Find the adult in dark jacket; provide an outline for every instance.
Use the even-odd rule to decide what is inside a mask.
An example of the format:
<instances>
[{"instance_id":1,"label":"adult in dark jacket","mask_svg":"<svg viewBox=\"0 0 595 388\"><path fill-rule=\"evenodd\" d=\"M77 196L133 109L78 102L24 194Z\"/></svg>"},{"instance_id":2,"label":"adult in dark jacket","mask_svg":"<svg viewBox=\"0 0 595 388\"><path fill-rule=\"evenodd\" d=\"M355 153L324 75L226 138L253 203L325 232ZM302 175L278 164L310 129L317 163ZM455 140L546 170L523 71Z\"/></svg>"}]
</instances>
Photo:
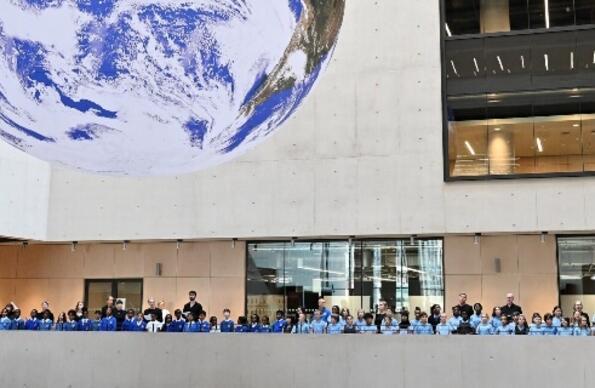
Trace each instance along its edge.
<instances>
[{"instance_id":1,"label":"adult in dark jacket","mask_svg":"<svg viewBox=\"0 0 595 388\"><path fill-rule=\"evenodd\" d=\"M458 306L461 313L466 310L468 317L469 315L470 318L473 313L473 309L471 305L467 304L467 294L465 293L460 293L459 296L459 301L457 305L455 306Z\"/></svg>"},{"instance_id":2,"label":"adult in dark jacket","mask_svg":"<svg viewBox=\"0 0 595 388\"><path fill-rule=\"evenodd\" d=\"M432 325L432 326L435 332L436 330L436 325L440 323L441 307L440 305L436 304L435 304L431 307L430 311L430 315L428 319L428 323Z\"/></svg>"},{"instance_id":3,"label":"adult in dark jacket","mask_svg":"<svg viewBox=\"0 0 595 388\"><path fill-rule=\"evenodd\" d=\"M197 296L197 292L193 290L192 290L190 291L189 292L189 302L185 304L182 311L183 311L183 314L186 318L189 313L191 313L194 317L198 317L199 313L203 310L202 305L196 300Z\"/></svg>"},{"instance_id":4,"label":"adult in dark jacket","mask_svg":"<svg viewBox=\"0 0 595 388\"><path fill-rule=\"evenodd\" d=\"M514 304L514 296L511 292L506 295L507 302L505 305L500 308L502 313L502 315L507 315L505 316L512 317L515 313L518 314L523 314L521 306Z\"/></svg>"}]
</instances>

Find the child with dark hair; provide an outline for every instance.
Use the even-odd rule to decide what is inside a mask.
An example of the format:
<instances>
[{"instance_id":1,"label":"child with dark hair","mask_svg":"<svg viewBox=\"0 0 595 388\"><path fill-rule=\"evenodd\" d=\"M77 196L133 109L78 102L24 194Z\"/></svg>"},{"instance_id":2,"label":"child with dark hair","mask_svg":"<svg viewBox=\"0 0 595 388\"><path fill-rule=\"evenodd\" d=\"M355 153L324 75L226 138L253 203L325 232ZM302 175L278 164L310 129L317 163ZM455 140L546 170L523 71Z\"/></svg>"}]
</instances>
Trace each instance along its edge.
<instances>
[{"instance_id":1,"label":"child with dark hair","mask_svg":"<svg viewBox=\"0 0 595 388\"><path fill-rule=\"evenodd\" d=\"M375 334L378 332L378 328L374 323L374 316L370 313L365 313L364 315L364 319L366 323L364 326L360 327L360 332L364 334Z\"/></svg>"},{"instance_id":2,"label":"child with dark hair","mask_svg":"<svg viewBox=\"0 0 595 388\"><path fill-rule=\"evenodd\" d=\"M276 313L276 319L272 326L272 332L275 333L282 333L283 331L283 327L284 327L286 323L285 316L284 312L282 310L278 310Z\"/></svg>"},{"instance_id":3,"label":"child with dark hair","mask_svg":"<svg viewBox=\"0 0 595 388\"><path fill-rule=\"evenodd\" d=\"M450 319L448 320L448 324L452 327L454 332L456 332L462 320L460 307L458 306L453 306L452 309L452 315Z\"/></svg>"},{"instance_id":4,"label":"child with dark hair","mask_svg":"<svg viewBox=\"0 0 595 388\"><path fill-rule=\"evenodd\" d=\"M462 335L471 335L475 333L475 328L474 330L472 326L468 315L468 311L464 310L461 313L461 320L458 327L456 331L457 334Z\"/></svg>"},{"instance_id":5,"label":"child with dark hair","mask_svg":"<svg viewBox=\"0 0 595 388\"><path fill-rule=\"evenodd\" d=\"M557 326L556 335L561 336L573 336L574 334L574 328L570 326L570 319L568 318L563 318L561 321L561 325L562 326L558 327Z\"/></svg>"},{"instance_id":6,"label":"child with dark hair","mask_svg":"<svg viewBox=\"0 0 595 388\"><path fill-rule=\"evenodd\" d=\"M146 325L144 313L140 311L136 314L136 318L133 325L132 326L132 330L130 331L137 332L142 332L146 331Z\"/></svg>"},{"instance_id":7,"label":"child with dark hair","mask_svg":"<svg viewBox=\"0 0 595 388\"><path fill-rule=\"evenodd\" d=\"M211 327L210 332L213 333L221 333L220 328L218 324L218 321L216 316L211 316L209 319L209 323Z\"/></svg>"},{"instance_id":8,"label":"child with dark hair","mask_svg":"<svg viewBox=\"0 0 595 388\"><path fill-rule=\"evenodd\" d=\"M529 327L529 334L527 335L534 336L539 336L543 335L542 319L540 314L538 313L533 313L532 323Z\"/></svg>"},{"instance_id":9,"label":"child with dark hair","mask_svg":"<svg viewBox=\"0 0 595 388\"><path fill-rule=\"evenodd\" d=\"M291 334L293 331L294 326L295 318L294 316L287 316L285 319L285 324L283 327L282 332L285 334Z\"/></svg>"},{"instance_id":10,"label":"child with dark hair","mask_svg":"<svg viewBox=\"0 0 595 388\"><path fill-rule=\"evenodd\" d=\"M380 331L381 334L386 335L392 335L398 332L398 326L393 325L393 322L392 317L390 314L386 314L381 324Z\"/></svg>"},{"instance_id":11,"label":"child with dark hair","mask_svg":"<svg viewBox=\"0 0 595 388\"><path fill-rule=\"evenodd\" d=\"M340 334L343 332L344 325L341 325L339 321L341 319L340 318L339 314L332 314L330 319L330 323L327 326L327 333L331 335L335 335Z\"/></svg>"},{"instance_id":12,"label":"child with dark hair","mask_svg":"<svg viewBox=\"0 0 595 388\"><path fill-rule=\"evenodd\" d=\"M101 320L102 315L101 310L95 310L94 315L95 315L95 319L92 321L91 322L91 331L98 331L100 330Z\"/></svg>"},{"instance_id":13,"label":"child with dark hair","mask_svg":"<svg viewBox=\"0 0 595 388\"><path fill-rule=\"evenodd\" d=\"M80 331L91 331L92 329L92 323L88 315L88 310L85 308L82 312L78 322Z\"/></svg>"},{"instance_id":14,"label":"child with dark hair","mask_svg":"<svg viewBox=\"0 0 595 388\"><path fill-rule=\"evenodd\" d=\"M550 335L556 335L557 331L557 327L553 325L553 315L549 313L544 314L544 319L545 323L542 327L543 333L543 335L549 336Z\"/></svg>"},{"instance_id":15,"label":"child with dark hair","mask_svg":"<svg viewBox=\"0 0 595 388\"><path fill-rule=\"evenodd\" d=\"M117 327L117 323L116 319L112 314L112 309L113 308L109 307L105 310L105 317L101 319L100 327L99 330L102 331L116 331Z\"/></svg>"},{"instance_id":16,"label":"child with dark hair","mask_svg":"<svg viewBox=\"0 0 595 388\"><path fill-rule=\"evenodd\" d=\"M41 331L48 331L52 330L53 324L53 322L51 318L48 310L43 311L43 317L41 321L40 320L39 329ZM64 320L64 313L61 313L58 319L58 322L61 322L60 327L56 326L56 330L61 330L62 328L62 324Z\"/></svg>"},{"instance_id":17,"label":"child with dark hair","mask_svg":"<svg viewBox=\"0 0 595 388\"><path fill-rule=\"evenodd\" d=\"M249 332L256 333L260 332L261 325L260 324L260 318L258 314L254 313L253 312L250 316Z\"/></svg>"},{"instance_id":18,"label":"child with dark hair","mask_svg":"<svg viewBox=\"0 0 595 388\"><path fill-rule=\"evenodd\" d=\"M558 327L562 326L562 322L564 319L562 310L560 306L554 306L552 313L553 314L552 321L553 326Z\"/></svg>"},{"instance_id":19,"label":"child with dark hair","mask_svg":"<svg viewBox=\"0 0 595 388\"><path fill-rule=\"evenodd\" d=\"M21 318L21 310L17 308L13 310L13 317L11 325L11 330L23 330L25 325L25 321Z\"/></svg>"},{"instance_id":20,"label":"child with dark hair","mask_svg":"<svg viewBox=\"0 0 595 388\"><path fill-rule=\"evenodd\" d=\"M399 335L407 335L410 333L411 329L411 325L409 319L409 314L407 310L402 310L400 316L401 314L401 319L398 325L399 331Z\"/></svg>"},{"instance_id":21,"label":"child with dark hair","mask_svg":"<svg viewBox=\"0 0 595 388\"><path fill-rule=\"evenodd\" d=\"M76 311L73 309L68 311L67 320L63 325L63 331L79 331L79 324L76 319Z\"/></svg>"},{"instance_id":22,"label":"child with dark hair","mask_svg":"<svg viewBox=\"0 0 595 388\"><path fill-rule=\"evenodd\" d=\"M67 321L67 318L65 313L63 312L59 314L59 315L54 326L54 330L59 331L64 331L64 326Z\"/></svg>"},{"instance_id":23,"label":"child with dark hair","mask_svg":"<svg viewBox=\"0 0 595 388\"><path fill-rule=\"evenodd\" d=\"M33 309L30 314L30 319L28 319L25 323L25 330L39 330L40 325L40 321L37 317L39 312L35 309Z\"/></svg>"},{"instance_id":24,"label":"child with dark hair","mask_svg":"<svg viewBox=\"0 0 595 388\"><path fill-rule=\"evenodd\" d=\"M134 331L135 319L135 311L132 309L128 309L126 313L126 316L122 324L122 331L124 331L129 332Z\"/></svg>"},{"instance_id":25,"label":"child with dark hair","mask_svg":"<svg viewBox=\"0 0 595 388\"><path fill-rule=\"evenodd\" d=\"M414 329L414 334L417 335L434 335L434 331L432 327L428 322L428 317L427 313L423 312L421 312L419 318L419 323Z\"/></svg>"},{"instance_id":26,"label":"child with dark hair","mask_svg":"<svg viewBox=\"0 0 595 388\"><path fill-rule=\"evenodd\" d=\"M509 323L509 319L508 316L502 314L501 319L501 325L496 328L495 331L495 335L506 336L515 335L515 327L513 323L512 326L510 321Z\"/></svg>"},{"instance_id":27,"label":"child with dark hair","mask_svg":"<svg viewBox=\"0 0 595 388\"><path fill-rule=\"evenodd\" d=\"M220 325L220 331L223 333L230 333L234 332L234 323L232 319L230 319L230 315L231 315L230 309L226 308L223 311L223 315L224 319L222 321Z\"/></svg>"},{"instance_id":28,"label":"child with dark hair","mask_svg":"<svg viewBox=\"0 0 595 388\"><path fill-rule=\"evenodd\" d=\"M206 319L206 313L203 309L199 314L198 324L200 325L200 332L203 333L210 333L211 329L211 324Z\"/></svg>"},{"instance_id":29,"label":"child with dark hair","mask_svg":"<svg viewBox=\"0 0 595 388\"><path fill-rule=\"evenodd\" d=\"M591 330L589 326L589 322L587 317L581 315L580 320L578 326L574 328L574 336L590 336L591 334Z\"/></svg>"},{"instance_id":30,"label":"child with dark hair","mask_svg":"<svg viewBox=\"0 0 595 388\"><path fill-rule=\"evenodd\" d=\"M494 307L493 309L492 316L490 322L490 323L494 329L495 331L497 327L501 326L501 322L502 312L500 307Z\"/></svg>"},{"instance_id":31,"label":"child with dark hair","mask_svg":"<svg viewBox=\"0 0 595 388\"><path fill-rule=\"evenodd\" d=\"M173 324L173 318L171 314L167 314L164 319L164 320L163 324L161 328L161 332L171 333L172 332L176 332L177 328Z\"/></svg>"},{"instance_id":32,"label":"child with dark hair","mask_svg":"<svg viewBox=\"0 0 595 388\"><path fill-rule=\"evenodd\" d=\"M519 314L517 320L516 319L515 335L528 335L529 331L529 327L526 318L523 314Z\"/></svg>"},{"instance_id":33,"label":"child with dark hair","mask_svg":"<svg viewBox=\"0 0 595 388\"><path fill-rule=\"evenodd\" d=\"M305 313L301 312L298 316L298 320L296 324L294 325L292 330L292 334L309 334L311 329L310 330L310 325L307 323Z\"/></svg>"},{"instance_id":34,"label":"child with dark hair","mask_svg":"<svg viewBox=\"0 0 595 388\"><path fill-rule=\"evenodd\" d=\"M185 323L183 328L183 332L192 333L196 333L200 332L201 329L201 325L194 319L194 315L192 312L188 312L187 315L187 322Z\"/></svg>"},{"instance_id":35,"label":"child with dark hair","mask_svg":"<svg viewBox=\"0 0 595 388\"><path fill-rule=\"evenodd\" d=\"M175 332L183 332L184 326L186 322L183 315L182 310L178 309L177 308L174 312L174 316L172 322L172 330Z\"/></svg>"},{"instance_id":36,"label":"child with dark hair","mask_svg":"<svg viewBox=\"0 0 595 388\"><path fill-rule=\"evenodd\" d=\"M238 333L248 333L251 331L248 322L247 318L244 316L240 316L237 321L237 325L235 327L235 332Z\"/></svg>"},{"instance_id":37,"label":"child with dark hair","mask_svg":"<svg viewBox=\"0 0 595 388\"><path fill-rule=\"evenodd\" d=\"M12 325L12 321L9 316L9 312L5 307L0 314L0 330L2 331L6 331L11 330Z\"/></svg>"},{"instance_id":38,"label":"child with dark hair","mask_svg":"<svg viewBox=\"0 0 595 388\"><path fill-rule=\"evenodd\" d=\"M259 333L270 333L271 331L270 319L269 319L268 315L264 315L261 319L261 323L259 331Z\"/></svg>"},{"instance_id":39,"label":"child with dark hair","mask_svg":"<svg viewBox=\"0 0 595 388\"><path fill-rule=\"evenodd\" d=\"M474 313L471 315L470 320L471 325L475 330L477 327L481 322L481 318L483 307L480 303L476 303L473 305L473 309Z\"/></svg>"}]
</instances>

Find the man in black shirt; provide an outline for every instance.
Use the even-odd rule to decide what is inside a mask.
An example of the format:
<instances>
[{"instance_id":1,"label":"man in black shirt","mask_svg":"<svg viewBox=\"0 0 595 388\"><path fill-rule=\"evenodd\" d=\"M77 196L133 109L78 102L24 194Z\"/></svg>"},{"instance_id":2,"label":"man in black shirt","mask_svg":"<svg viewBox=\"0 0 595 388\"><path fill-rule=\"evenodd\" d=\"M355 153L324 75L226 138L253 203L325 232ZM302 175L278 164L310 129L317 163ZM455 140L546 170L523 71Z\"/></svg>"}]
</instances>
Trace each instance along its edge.
<instances>
[{"instance_id":1,"label":"man in black shirt","mask_svg":"<svg viewBox=\"0 0 595 388\"><path fill-rule=\"evenodd\" d=\"M126 312L124 309L123 301L119 298L116 303L116 308L113 312L113 316L115 317L117 326L115 330L120 331L122 330L122 325L124 321L126 318Z\"/></svg>"},{"instance_id":2,"label":"man in black shirt","mask_svg":"<svg viewBox=\"0 0 595 388\"><path fill-rule=\"evenodd\" d=\"M518 314L522 314L522 310L521 306L514 304L514 295L511 293L506 294L507 302L504 306L501 307L501 313L506 316L511 317L516 313Z\"/></svg>"},{"instance_id":3,"label":"man in black shirt","mask_svg":"<svg viewBox=\"0 0 595 388\"><path fill-rule=\"evenodd\" d=\"M189 292L189 302L184 305L183 309L183 313L185 317L191 312L194 317L198 317L199 313L203 310L202 305L198 302L196 300L197 295L196 291L193 290Z\"/></svg>"},{"instance_id":4,"label":"man in black shirt","mask_svg":"<svg viewBox=\"0 0 595 388\"><path fill-rule=\"evenodd\" d=\"M108 308L111 308L113 312L114 308L115 310L114 301L114 297L112 296L110 296L107 298L106 305L102 307L101 312L101 317L104 318L107 316L106 312Z\"/></svg>"},{"instance_id":5,"label":"man in black shirt","mask_svg":"<svg viewBox=\"0 0 595 388\"><path fill-rule=\"evenodd\" d=\"M386 300L382 299L380 299L378 303L378 308L375 319L375 324L378 329L379 334L380 332L382 323L385 318L387 309L387 304Z\"/></svg>"},{"instance_id":6,"label":"man in black shirt","mask_svg":"<svg viewBox=\"0 0 595 388\"><path fill-rule=\"evenodd\" d=\"M149 308L145 309L143 313L145 322L148 322L152 320L151 316L154 314L156 318L156 320L161 322L163 321L162 310L157 307L156 306L155 298L151 297L148 300Z\"/></svg>"},{"instance_id":7,"label":"man in black shirt","mask_svg":"<svg viewBox=\"0 0 595 388\"><path fill-rule=\"evenodd\" d=\"M469 317L473 314L473 310L472 306L466 303L467 301L467 294L465 293L460 293L459 296L459 303L456 305L461 313L464 311L467 312L467 316L469 316Z\"/></svg>"},{"instance_id":8,"label":"man in black shirt","mask_svg":"<svg viewBox=\"0 0 595 388\"><path fill-rule=\"evenodd\" d=\"M48 312L49 320L50 318L53 323L54 321L54 316L50 309L49 308L49 302L47 301L43 301L41 305L41 310L38 312L37 317L38 320L44 319L44 312L46 311Z\"/></svg>"}]
</instances>

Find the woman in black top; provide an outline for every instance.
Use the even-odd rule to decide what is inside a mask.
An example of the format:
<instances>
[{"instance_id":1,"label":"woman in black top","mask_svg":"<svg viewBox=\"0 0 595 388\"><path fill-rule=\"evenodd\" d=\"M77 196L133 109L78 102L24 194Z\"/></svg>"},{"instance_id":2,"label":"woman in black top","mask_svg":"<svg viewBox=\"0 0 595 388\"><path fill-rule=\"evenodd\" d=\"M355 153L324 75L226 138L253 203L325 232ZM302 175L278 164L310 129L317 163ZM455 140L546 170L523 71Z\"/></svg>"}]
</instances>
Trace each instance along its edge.
<instances>
[{"instance_id":1,"label":"woman in black top","mask_svg":"<svg viewBox=\"0 0 595 388\"><path fill-rule=\"evenodd\" d=\"M435 304L431 307L430 311L430 315L428 319L428 323L432 325L433 329L436 330L436 325L440 323L441 306L437 304Z\"/></svg>"},{"instance_id":2,"label":"woman in black top","mask_svg":"<svg viewBox=\"0 0 595 388\"><path fill-rule=\"evenodd\" d=\"M529 329L525 316L521 313L518 317L516 326L515 327L515 335L527 335L529 331Z\"/></svg>"}]
</instances>

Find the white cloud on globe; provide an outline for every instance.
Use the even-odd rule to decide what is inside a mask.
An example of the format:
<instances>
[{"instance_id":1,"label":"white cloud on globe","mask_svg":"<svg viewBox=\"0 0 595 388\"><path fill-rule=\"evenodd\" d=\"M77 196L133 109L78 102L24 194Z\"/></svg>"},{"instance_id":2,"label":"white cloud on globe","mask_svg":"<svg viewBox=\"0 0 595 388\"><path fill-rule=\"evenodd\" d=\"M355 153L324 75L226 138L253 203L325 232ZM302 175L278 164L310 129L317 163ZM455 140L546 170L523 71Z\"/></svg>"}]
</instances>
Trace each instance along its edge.
<instances>
[{"instance_id":1,"label":"white cloud on globe","mask_svg":"<svg viewBox=\"0 0 595 388\"><path fill-rule=\"evenodd\" d=\"M18 148L44 160L90 172L120 175L155 175L187 173L212 166L236 157L267 137L291 115L311 89L332 53L342 23L344 0L6 0L0 4L0 138Z\"/></svg>"}]
</instances>

